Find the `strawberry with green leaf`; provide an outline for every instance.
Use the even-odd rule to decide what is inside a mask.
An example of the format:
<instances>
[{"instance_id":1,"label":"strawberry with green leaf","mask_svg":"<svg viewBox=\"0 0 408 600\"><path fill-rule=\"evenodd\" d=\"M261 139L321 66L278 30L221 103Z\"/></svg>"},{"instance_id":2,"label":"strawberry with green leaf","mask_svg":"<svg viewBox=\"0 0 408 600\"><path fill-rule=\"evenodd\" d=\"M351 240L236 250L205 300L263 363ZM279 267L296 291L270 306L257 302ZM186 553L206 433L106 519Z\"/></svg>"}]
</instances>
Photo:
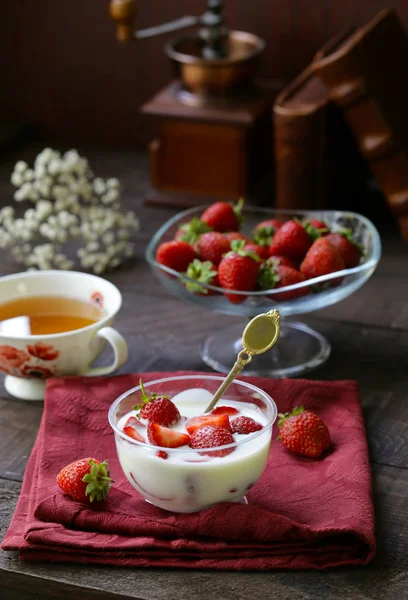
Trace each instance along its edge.
<instances>
[{"instance_id":1,"label":"strawberry with green leaf","mask_svg":"<svg viewBox=\"0 0 408 600\"><path fill-rule=\"evenodd\" d=\"M133 410L139 411L138 417L148 421L151 423L156 423L168 427L177 422L180 418L180 413L175 404L171 401L169 397L155 393L149 395L147 394L141 378L139 383L141 390L141 404L133 407Z\"/></svg>"},{"instance_id":2,"label":"strawberry with green leaf","mask_svg":"<svg viewBox=\"0 0 408 600\"><path fill-rule=\"evenodd\" d=\"M257 224L252 233L252 237L253 241L257 244L268 248L276 231L281 228L283 224L280 220L276 219L268 219Z\"/></svg>"},{"instance_id":3,"label":"strawberry with green leaf","mask_svg":"<svg viewBox=\"0 0 408 600\"><path fill-rule=\"evenodd\" d=\"M304 226L306 231L312 238L314 240L320 237L328 235L330 233L330 229L324 221L317 219L312 219L305 222Z\"/></svg>"},{"instance_id":4,"label":"strawberry with green leaf","mask_svg":"<svg viewBox=\"0 0 408 600\"><path fill-rule=\"evenodd\" d=\"M294 454L310 458L318 458L331 447L331 438L327 427L320 417L311 411L305 410L302 405L293 409L291 413L279 414L279 418L278 425L280 433L278 438L288 450Z\"/></svg>"},{"instance_id":5,"label":"strawberry with green leaf","mask_svg":"<svg viewBox=\"0 0 408 600\"><path fill-rule=\"evenodd\" d=\"M180 227L176 234L174 239L186 242L195 247L200 238L202 234L212 231L212 228L208 226L205 222L196 217L195 217L190 221L180 226Z\"/></svg>"},{"instance_id":6,"label":"strawberry with green leaf","mask_svg":"<svg viewBox=\"0 0 408 600\"><path fill-rule=\"evenodd\" d=\"M231 243L232 250L226 254L220 263L218 269L218 275L221 286L226 290L233 290L242 292L247 291L249 292L254 290L256 286L258 277L260 263L260 259L258 255L252 252L245 251L243 247L246 243L242 240L236 240ZM239 304L245 301L248 296L241 294L233 294L225 293L226 298L231 302L235 304Z\"/></svg>"},{"instance_id":7,"label":"strawberry with green leaf","mask_svg":"<svg viewBox=\"0 0 408 600\"><path fill-rule=\"evenodd\" d=\"M219 287L218 273L217 268L211 261L201 261L198 259L194 259L189 265L185 274L189 278L194 280L194 282L184 282L185 288L190 292L201 295L213 295L218 293L214 290L210 290L204 286L211 285L217 287Z\"/></svg>"},{"instance_id":8,"label":"strawberry with green leaf","mask_svg":"<svg viewBox=\"0 0 408 600\"><path fill-rule=\"evenodd\" d=\"M273 237L269 250L270 255L277 255L286 256L293 259L294 261L299 262L303 259L313 242L312 238L308 233L305 228L298 220L294 219L284 223L280 229L278 229Z\"/></svg>"},{"instance_id":9,"label":"strawberry with green leaf","mask_svg":"<svg viewBox=\"0 0 408 600\"><path fill-rule=\"evenodd\" d=\"M228 202L217 202L208 207L201 216L201 221L205 222L207 226L214 230L219 232L238 231L240 227L242 216L243 199L240 199L236 206Z\"/></svg>"},{"instance_id":10,"label":"strawberry with green leaf","mask_svg":"<svg viewBox=\"0 0 408 600\"><path fill-rule=\"evenodd\" d=\"M113 481L110 476L107 460L101 462L94 458L84 458L76 461L64 467L57 475L56 481L61 490L73 499L86 503L91 503L95 500L100 501L104 500L108 493Z\"/></svg>"},{"instance_id":11,"label":"strawberry with green leaf","mask_svg":"<svg viewBox=\"0 0 408 600\"><path fill-rule=\"evenodd\" d=\"M270 258L261 265L258 279L258 283L261 289L268 290L281 288L297 284L301 282L305 281L305 277L299 271L287 266L278 264ZM285 301L301 297L307 295L310 291L308 286L305 286L298 289L290 290L280 293L270 295L271 299L278 301Z\"/></svg>"},{"instance_id":12,"label":"strawberry with green leaf","mask_svg":"<svg viewBox=\"0 0 408 600\"><path fill-rule=\"evenodd\" d=\"M359 265L361 258L364 254L364 249L362 245L356 242L353 238L352 231L347 229L343 229L337 232L330 233L327 238L336 249L342 258L346 268L352 268Z\"/></svg>"}]
</instances>

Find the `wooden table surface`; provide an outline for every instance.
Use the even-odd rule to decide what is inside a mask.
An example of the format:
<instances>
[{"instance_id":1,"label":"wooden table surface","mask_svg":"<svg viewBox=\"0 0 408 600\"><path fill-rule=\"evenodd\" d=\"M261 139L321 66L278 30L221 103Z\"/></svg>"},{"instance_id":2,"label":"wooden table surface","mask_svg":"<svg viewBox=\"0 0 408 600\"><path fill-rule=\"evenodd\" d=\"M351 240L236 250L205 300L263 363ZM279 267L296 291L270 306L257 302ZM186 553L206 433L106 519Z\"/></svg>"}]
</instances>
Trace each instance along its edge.
<instances>
[{"instance_id":1,"label":"wooden table surface","mask_svg":"<svg viewBox=\"0 0 408 600\"><path fill-rule=\"evenodd\" d=\"M328 337L332 345L332 353L328 363L308 376L317 379L357 379L360 385L373 474L378 552L373 562L367 567L333 569L321 572L299 571L246 572L240 573L181 570L125 569L22 562L14 553L0 552L0 596L4 599L72 598L83 599L134 598L150 600L205 598L209 596L223 600L246 600L252 597L259 599L391 600L408 598L408 301L408 245L403 245L393 227L384 230L380 227L383 240L383 257L373 277L354 295L327 309L305 316L304 321ZM152 276L144 260L144 249L153 232L176 211L143 206L143 197L149 185L145 157L127 153L87 152L94 170L100 176L118 176L125 186L124 201L136 210L143 224L137 239L137 257L107 277L122 290L124 306L117 320L117 327L127 338L130 348L129 360L122 372L187 369L207 369L200 359L200 349L208 332L239 320L210 312L169 295ZM19 493L26 463L35 439L43 408L41 402L26 402L12 399L5 391L0 380L0 540L8 527ZM10 203L12 188L8 182L14 160L14 156L0 164L0 205ZM19 268L3 254L0 275L16 272ZM28 147L18 155L31 160L38 148ZM155 322L158 314L172 316Z\"/></svg>"}]
</instances>

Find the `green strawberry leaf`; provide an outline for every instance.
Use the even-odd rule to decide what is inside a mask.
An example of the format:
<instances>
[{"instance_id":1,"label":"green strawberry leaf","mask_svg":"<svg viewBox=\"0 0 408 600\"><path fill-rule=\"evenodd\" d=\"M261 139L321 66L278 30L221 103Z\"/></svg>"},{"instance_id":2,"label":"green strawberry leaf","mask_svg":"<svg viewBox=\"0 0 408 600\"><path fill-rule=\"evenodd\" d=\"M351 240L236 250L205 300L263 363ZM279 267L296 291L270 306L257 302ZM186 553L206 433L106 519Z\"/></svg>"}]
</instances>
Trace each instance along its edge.
<instances>
[{"instance_id":1,"label":"green strawberry leaf","mask_svg":"<svg viewBox=\"0 0 408 600\"><path fill-rule=\"evenodd\" d=\"M107 459L99 464L92 460L90 460L91 469L89 473L85 475L82 479L83 482L88 484L85 491L85 495L89 497L90 503L95 500L100 501L105 499L114 480L110 476Z\"/></svg>"},{"instance_id":2,"label":"green strawberry leaf","mask_svg":"<svg viewBox=\"0 0 408 600\"><path fill-rule=\"evenodd\" d=\"M198 240L203 233L207 233L213 230L209 225L195 216L191 221L180 226L180 230L184 233L177 239L184 241L188 243L193 244L198 241Z\"/></svg>"},{"instance_id":3,"label":"green strawberry leaf","mask_svg":"<svg viewBox=\"0 0 408 600\"><path fill-rule=\"evenodd\" d=\"M263 263L260 268L258 279L258 285L262 290L266 290L273 289L280 280L280 277L276 273L273 266Z\"/></svg>"},{"instance_id":4,"label":"green strawberry leaf","mask_svg":"<svg viewBox=\"0 0 408 600\"><path fill-rule=\"evenodd\" d=\"M214 278L217 274L217 271L213 267L212 261L205 261L203 262L198 259L194 259L189 265L185 274L188 277L197 281L197 283L189 282L184 283L186 289L194 294L196 292L204 294L208 294L208 290L201 284L211 284Z\"/></svg>"},{"instance_id":5,"label":"green strawberry leaf","mask_svg":"<svg viewBox=\"0 0 408 600\"><path fill-rule=\"evenodd\" d=\"M269 247L271 243L273 235L275 234L275 228L271 226L264 227L260 227L254 230L253 235L252 233L252 238L256 244L266 247Z\"/></svg>"}]
</instances>

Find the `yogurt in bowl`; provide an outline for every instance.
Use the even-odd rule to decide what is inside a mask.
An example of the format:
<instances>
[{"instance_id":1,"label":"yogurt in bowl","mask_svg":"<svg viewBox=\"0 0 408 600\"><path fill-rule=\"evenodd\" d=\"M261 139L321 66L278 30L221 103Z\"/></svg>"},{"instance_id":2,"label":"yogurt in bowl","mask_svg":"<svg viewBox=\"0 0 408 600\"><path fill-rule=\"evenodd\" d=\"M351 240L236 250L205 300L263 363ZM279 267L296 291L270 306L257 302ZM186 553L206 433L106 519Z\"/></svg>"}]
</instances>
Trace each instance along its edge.
<instances>
[{"instance_id":1,"label":"yogurt in bowl","mask_svg":"<svg viewBox=\"0 0 408 600\"><path fill-rule=\"evenodd\" d=\"M168 511L183 513L195 512L223 502L245 501L245 495L260 477L266 466L270 447L272 427L277 415L276 403L264 391L250 384L237 380L231 385L210 414L203 413L224 378L219 376L181 375L145 383L146 393L169 397L179 413L178 418L167 427L150 423L135 406L141 406L143 392L140 386L127 391L114 402L109 411L109 420L114 432L119 461L126 477L133 488L149 502ZM171 447L173 436L177 441L178 447Z\"/></svg>"}]
</instances>

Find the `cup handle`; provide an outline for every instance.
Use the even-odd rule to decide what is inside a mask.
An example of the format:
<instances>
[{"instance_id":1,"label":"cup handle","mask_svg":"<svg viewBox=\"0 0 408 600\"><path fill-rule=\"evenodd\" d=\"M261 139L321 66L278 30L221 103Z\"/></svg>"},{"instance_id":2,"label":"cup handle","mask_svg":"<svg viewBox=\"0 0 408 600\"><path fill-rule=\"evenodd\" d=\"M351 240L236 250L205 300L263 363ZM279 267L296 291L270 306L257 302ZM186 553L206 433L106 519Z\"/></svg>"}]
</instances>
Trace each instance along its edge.
<instances>
[{"instance_id":1,"label":"cup handle","mask_svg":"<svg viewBox=\"0 0 408 600\"><path fill-rule=\"evenodd\" d=\"M113 328L108 326L100 329L95 335L106 340L112 346L114 353L114 360L112 364L107 366L91 368L82 373L85 376L99 376L109 374L119 369L126 361L128 357L128 349L127 344L122 335Z\"/></svg>"}]
</instances>

